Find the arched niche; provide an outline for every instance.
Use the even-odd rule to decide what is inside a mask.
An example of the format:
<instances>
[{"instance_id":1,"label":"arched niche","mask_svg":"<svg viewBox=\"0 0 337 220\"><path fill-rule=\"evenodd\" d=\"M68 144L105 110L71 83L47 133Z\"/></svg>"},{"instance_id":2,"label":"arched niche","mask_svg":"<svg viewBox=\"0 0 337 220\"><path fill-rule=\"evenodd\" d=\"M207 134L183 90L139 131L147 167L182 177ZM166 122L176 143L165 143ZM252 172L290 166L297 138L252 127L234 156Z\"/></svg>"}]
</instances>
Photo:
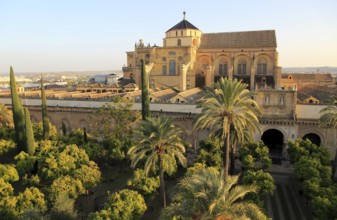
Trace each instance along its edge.
<instances>
[{"instance_id":1,"label":"arched niche","mask_svg":"<svg viewBox=\"0 0 337 220\"><path fill-rule=\"evenodd\" d=\"M280 130L273 128L272 128L264 131L261 137L261 139L266 146L268 146L271 158L282 158L283 156L285 136L284 135Z\"/></svg>"}]
</instances>

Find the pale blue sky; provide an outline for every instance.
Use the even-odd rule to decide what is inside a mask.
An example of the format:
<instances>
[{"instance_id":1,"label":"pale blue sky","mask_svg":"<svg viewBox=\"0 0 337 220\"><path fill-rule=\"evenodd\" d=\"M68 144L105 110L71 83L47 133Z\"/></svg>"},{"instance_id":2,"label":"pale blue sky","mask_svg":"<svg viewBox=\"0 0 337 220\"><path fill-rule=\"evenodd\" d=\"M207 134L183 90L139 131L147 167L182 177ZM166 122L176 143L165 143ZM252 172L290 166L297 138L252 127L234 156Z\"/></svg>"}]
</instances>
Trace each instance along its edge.
<instances>
[{"instance_id":1,"label":"pale blue sky","mask_svg":"<svg viewBox=\"0 0 337 220\"><path fill-rule=\"evenodd\" d=\"M16 72L95 70L119 70L126 62L126 56L125 52L133 50L135 42L142 38L145 43L161 45L166 31L177 23L182 20L182 11L186 11L186 19L205 33L272 29L276 30L279 58L279 65L284 67L321 66L337 66L337 0L277 1L269 0L214 1L180 0L162 1L144 0L140 1L74 0L0 0L0 72L9 72L9 66L13 66Z\"/></svg>"}]
</instances>

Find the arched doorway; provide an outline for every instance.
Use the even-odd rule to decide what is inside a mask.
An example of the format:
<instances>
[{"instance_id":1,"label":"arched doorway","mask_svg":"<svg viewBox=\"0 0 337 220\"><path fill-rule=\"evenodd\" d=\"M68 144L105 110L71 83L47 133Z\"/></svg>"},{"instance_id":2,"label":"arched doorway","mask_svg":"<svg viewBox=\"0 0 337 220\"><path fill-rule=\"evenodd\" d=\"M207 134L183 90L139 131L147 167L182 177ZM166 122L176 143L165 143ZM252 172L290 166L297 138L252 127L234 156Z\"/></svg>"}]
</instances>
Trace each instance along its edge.
<instances>
[{"instance_id":1,"label":"arched doorway","mask_svg":"<svg viewBox=\"0 0 337 220\"><path fill-rule=\"evenodd\" d=\"M195 79L195 86L198 87L203 88L205 85L205 76L202 72L202 74L196 74Z\"/></svg>"},{"instance_id":2,"label":"arched doorway","mask_svg":"<svg viewBox=\"0 0 337 220\"><path fill-rule=\"evenodd\" d=\"M71 128L70 123L68 119L64 119L61 121L61 125L60 127L62 135L66 135L71 133Z\"/></svg>"},{"instance_id":3,"label":"arched doorway","mask_svg":"<svg viewBox=\"0 0 337 220\"><path fill-rule=\"evenodd\" d=\"M282 158L282 152L283 148L284 138L283 133L276 129L269 129L265 131L262 136L261 139L266 146L268 146L271 158Z\"/></svg>"},{"instance_id":4,"label":"arched doorway","mask_svg":"<svg viewBox=\"0 0 337 220\"><path fill-rule=\"evenodd\" d=\"M309 133L305 135L304 135L302 139L304 140L308 139L314 144L318 146L322 145L321 144L321 139L317 134L313 133Z\"/></svg>"}]
</instances>

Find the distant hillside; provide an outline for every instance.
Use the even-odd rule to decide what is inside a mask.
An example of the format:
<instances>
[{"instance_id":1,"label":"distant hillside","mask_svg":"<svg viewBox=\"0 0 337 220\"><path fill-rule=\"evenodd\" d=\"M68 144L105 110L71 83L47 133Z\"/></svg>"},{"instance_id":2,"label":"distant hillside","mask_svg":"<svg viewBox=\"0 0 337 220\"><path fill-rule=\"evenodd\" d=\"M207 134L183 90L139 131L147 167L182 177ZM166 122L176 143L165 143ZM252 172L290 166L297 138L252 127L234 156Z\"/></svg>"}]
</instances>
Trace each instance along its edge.
<instances>
[{"instance_id":1,"label":"distant hillside","mask_svg":"<svg viewBox=\"0 0 337 220\"><path fill-rule=\"evenodd\" d=\"M44 74L42 75L48 75L52 74L59 75L77 75L86 76L90 76L98 74L119 73L122 71L120 70L98 70L96 71L59 71L41 72L15 72L15 75L18 76L23 75L27 76L27 75L31 76ZM5 73L0 73L0 77L2 74L3 76L8 75L9 75L9 72Z\"/></svg>"},{"instance_id":2,"label":"distant hillside","mask_svg":"<svg viewBox=\"0 0 337 220\"><path fill-rule=\"evenodd\" d=\"M282 73L337 73L337 67L329 67L326 66L322 67L282 67Z\"/></svg>"}]
</instances>

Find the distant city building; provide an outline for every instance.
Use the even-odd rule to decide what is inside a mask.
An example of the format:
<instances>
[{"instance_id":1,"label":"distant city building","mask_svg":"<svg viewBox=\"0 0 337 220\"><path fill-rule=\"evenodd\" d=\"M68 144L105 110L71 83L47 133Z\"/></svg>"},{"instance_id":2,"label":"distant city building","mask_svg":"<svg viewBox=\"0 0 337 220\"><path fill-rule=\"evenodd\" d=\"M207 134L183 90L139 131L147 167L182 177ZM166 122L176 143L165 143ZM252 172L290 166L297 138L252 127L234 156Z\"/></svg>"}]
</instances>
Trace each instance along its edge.
<instances>
[{"instance_id":1,"label":"distant city building","mask_svg":"<svg viewBox=\"0 0 337 220\"><path fill-rule=\"evenodd\" d=\"M107 77L107 81L106 79L107 84L117 84L118 83L118 79L121 77L115 74L109 74Z\"/></svg>"},{"instance_id":2,"label":"distant city building","mask_svg":"<svg viewBox=\"0 0 337 220\"><path fill-rule=\"evenodd\" d=\"M116 74L112 73L113 74L98 74L94 76L94 79L95 83L113 84L114 84L118 83L117 82L120 77Z\"/></svg>"}]
</instances>

